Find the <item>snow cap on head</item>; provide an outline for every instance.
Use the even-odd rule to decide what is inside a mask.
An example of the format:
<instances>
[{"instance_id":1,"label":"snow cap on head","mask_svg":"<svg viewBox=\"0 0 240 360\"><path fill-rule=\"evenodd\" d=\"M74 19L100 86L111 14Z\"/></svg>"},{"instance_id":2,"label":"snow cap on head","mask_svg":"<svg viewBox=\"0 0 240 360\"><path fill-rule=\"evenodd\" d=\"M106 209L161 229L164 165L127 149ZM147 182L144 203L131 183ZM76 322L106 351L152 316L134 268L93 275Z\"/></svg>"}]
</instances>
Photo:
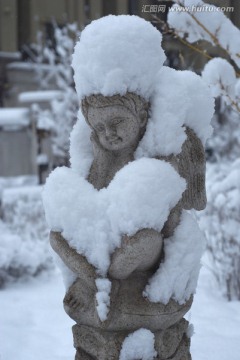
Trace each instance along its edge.
<instances>
[{"instance_id":1,"label":"snow cap on head","mask_svg":"<svg viewBox=\"0 0 240 360\"><path fill-rule=\"evenodd\" d=\"M162 66L165 59L165 55L161 46L162 36L160 32L149 22L137 16L123 15L116 16L110 15L94 21L83 30L79 40L75 47L72 64L77 93L80 100L86 96L100 93L107 97L116 94L124 95L127 91L136 93L148 100L152 93L156 74Z\"/></svg>"}]
</instances>

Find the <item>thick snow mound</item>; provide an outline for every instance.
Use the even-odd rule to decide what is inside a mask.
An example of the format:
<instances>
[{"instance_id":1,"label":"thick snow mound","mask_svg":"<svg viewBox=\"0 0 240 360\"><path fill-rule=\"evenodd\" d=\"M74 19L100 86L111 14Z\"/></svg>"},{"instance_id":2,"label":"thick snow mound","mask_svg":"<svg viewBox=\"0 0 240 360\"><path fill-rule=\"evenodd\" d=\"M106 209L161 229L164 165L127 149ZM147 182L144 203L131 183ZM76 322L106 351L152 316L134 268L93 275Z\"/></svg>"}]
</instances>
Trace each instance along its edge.
<instances>
[{"instance_id":1,"label":"thick snow mound","mask_svg":"<svg viewBox=\"0 0 240 360\"><path fill-rule=\"evenodd\" d=\"M214 101L207 86L199 76L190 71L178 71L164 66L160 71L157 77L157 83L155 87L155 91L151 99L151 111L147 126L146 132L136 151L136 157L148 156L152 157L162 155L177 154L181 152L182 145L186 138L185 130L185 126L187 126L194 130L194 131L204 144L210 136L212 132L212 128L210 124L214 111Z\"/></svg>"},{"instance_id":2,"label":"thick snow mound","mask_svg":"<svg viewBox=\"0 0 240 360\"><path fill-rule=\"evenodd\" d=\"M154 335L151 331L147 329L142 328L132 333L124 340L121 351L119 360L134 360L138 359L145 360L153 360L157 355L157 353L154 348Z\"/></svg>"},{"instance_id":3,"label":"thick snow mound","mask_svg":"<svg viewBox=\"0 0 240 360\"><path fill-rule=\"evenodd\" d=\"M138 16L122 15L118 16L110 15L94 21L83 30L79 42L76 44L73 56L72 66L74 70L74 78L79 99L89 95L99 93L110 96L116 94L124 95L127 91L136 93L148 99L151 93L156 74L163 64L165 57L164 52L161 46L162 37L159 31L148 22Z\"/></svg>"},{"instance_id":4,"label":"thick snow mound","mask_svg":"<svg viewBox=\"0 0 240 360\"><path fill-rule=\"evenodd\" d=\"M180 177L170 164L160 160L143 158L128 164L118 172L108 187L98 191L86 180L70 169L61 167L55 170L48 178L43 194L43 198L47 221L51 230L61 231L71 246L87 257L88 261L96 267L101 276L105 276L110 263L110 256L116 247L120 247L122 234L134 235L138 230L145 228L152 228L160 231L168 217L171 209L176 205L185 189L185 180Z\"/></svg>"}]
</instances>

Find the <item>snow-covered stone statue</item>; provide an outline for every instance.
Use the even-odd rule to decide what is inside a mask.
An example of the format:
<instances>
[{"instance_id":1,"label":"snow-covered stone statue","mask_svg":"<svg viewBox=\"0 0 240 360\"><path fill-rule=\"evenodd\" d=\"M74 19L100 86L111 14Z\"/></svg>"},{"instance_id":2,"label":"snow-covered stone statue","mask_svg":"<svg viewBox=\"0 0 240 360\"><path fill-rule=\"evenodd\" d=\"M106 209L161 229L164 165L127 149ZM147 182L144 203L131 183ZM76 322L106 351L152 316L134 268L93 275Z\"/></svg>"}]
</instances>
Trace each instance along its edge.
<instances>
[{"instance_id":1,"label":"snow-covered stone statue","mask_svg":"<svg viewBox=\"0 0 240 360\"><path fill-rule=\"evenodd\" d=\"M206 204L204 144L211 131L210 122L213 112L213 101L208 90L199 77L191 72L174 70L162 65L165 59L161 44L161 34L149 23L137 16L109 16L93 22L85 28L75 48L73 63L76 87L81 107L77 122L71 134L71 168L57 168L48 178L43 197L47 220L51 229L50 241L61 262L66 281L67 291L64 301L64 307L69 316L76 321L73 331L77 360L96 359L100 360L161 359L184 360L191 359L188 323L183 317L191 306L198 276L203 248L203 237L193 216L188 210L202 210Z\"/></svg>"}]
</instances>

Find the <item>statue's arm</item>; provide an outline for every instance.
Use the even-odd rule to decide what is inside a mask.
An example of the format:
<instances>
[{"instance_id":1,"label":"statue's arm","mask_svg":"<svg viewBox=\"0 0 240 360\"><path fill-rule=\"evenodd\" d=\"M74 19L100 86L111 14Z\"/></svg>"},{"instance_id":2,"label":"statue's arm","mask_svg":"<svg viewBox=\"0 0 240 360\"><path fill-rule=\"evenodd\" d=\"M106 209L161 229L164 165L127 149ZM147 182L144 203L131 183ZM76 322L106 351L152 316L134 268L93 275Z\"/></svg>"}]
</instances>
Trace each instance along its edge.
<instances>
[{"instance_id":1,"label":"statue's arm","mask_svg":"<svg viewBox=\"0 0 240 360\"><path fill-rule=\"evenodd\" d=\"M173 235L175 228L179 225L182 212L182 204L181 199L176 206L171 210L168 218L160 232L150 228L141 230L132 236L123 235L121 243L121 247L114 251L111 260L111 264L109 270L109 276L116 279L126 279L132 272L148 270L157 266L159 266L163 253L163 239L169 238Z\"/></svg>"},{"instance_id":2,"label":"statue's arm","mask_svg":"<svg viewBox=\"0 0 240 360\"><path fill-rule=\"evenodd\" d=\"M144 271L153 268L157 264L159 264L162 251L162 244L163 246L162 236L159 232L153 229L142 229L132 236L123 235L122 240L121 247L115 250L113 254L111 259L111 263L109 269L109 276L115 279L126 279L132 272L137 271Z\"/></svg>"},{"instance_id":3,"label":"statue's arm","mask_svg":"<svg viewBox=\"0 0 240 360\"><path fill-rule=\"evenodd\" d=\"M77 253L73 248L71 248L60 232L56 232L50 231L50 243L53 249L59 256L68 268L72 271L79 277L85 280L88 285L92 287L93 286L95 287L96 272L93 266L87 262L86 258L82 255Z\"/></svg>"}]
</instances>

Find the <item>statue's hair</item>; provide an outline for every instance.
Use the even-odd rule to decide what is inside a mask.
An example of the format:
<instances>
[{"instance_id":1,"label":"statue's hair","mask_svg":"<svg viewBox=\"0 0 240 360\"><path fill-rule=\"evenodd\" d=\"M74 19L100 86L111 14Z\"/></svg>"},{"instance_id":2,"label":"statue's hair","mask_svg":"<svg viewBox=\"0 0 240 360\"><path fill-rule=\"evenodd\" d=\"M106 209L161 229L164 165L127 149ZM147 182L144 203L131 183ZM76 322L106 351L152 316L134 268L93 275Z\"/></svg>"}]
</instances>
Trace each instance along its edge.
<instances>
[{"instance_id":1,"label":"statue's hair","mask_svg":"<svg viewBox=\"0 0 240 360\"><path fill-rule=\"evenodd\" d=\"M88 110L91 105L91 107L100 108L115 105L123 106L133 113L134 115L138 116L141 111L145 111L148 112L149 107L149 103L142 97L134 93L128 92L122 96L118 94L111 96L105 96L101 94L90 95L86 97L82 100L81 105L82 113L87 121L88 115Z\"/></svg>"}]
</instances>

